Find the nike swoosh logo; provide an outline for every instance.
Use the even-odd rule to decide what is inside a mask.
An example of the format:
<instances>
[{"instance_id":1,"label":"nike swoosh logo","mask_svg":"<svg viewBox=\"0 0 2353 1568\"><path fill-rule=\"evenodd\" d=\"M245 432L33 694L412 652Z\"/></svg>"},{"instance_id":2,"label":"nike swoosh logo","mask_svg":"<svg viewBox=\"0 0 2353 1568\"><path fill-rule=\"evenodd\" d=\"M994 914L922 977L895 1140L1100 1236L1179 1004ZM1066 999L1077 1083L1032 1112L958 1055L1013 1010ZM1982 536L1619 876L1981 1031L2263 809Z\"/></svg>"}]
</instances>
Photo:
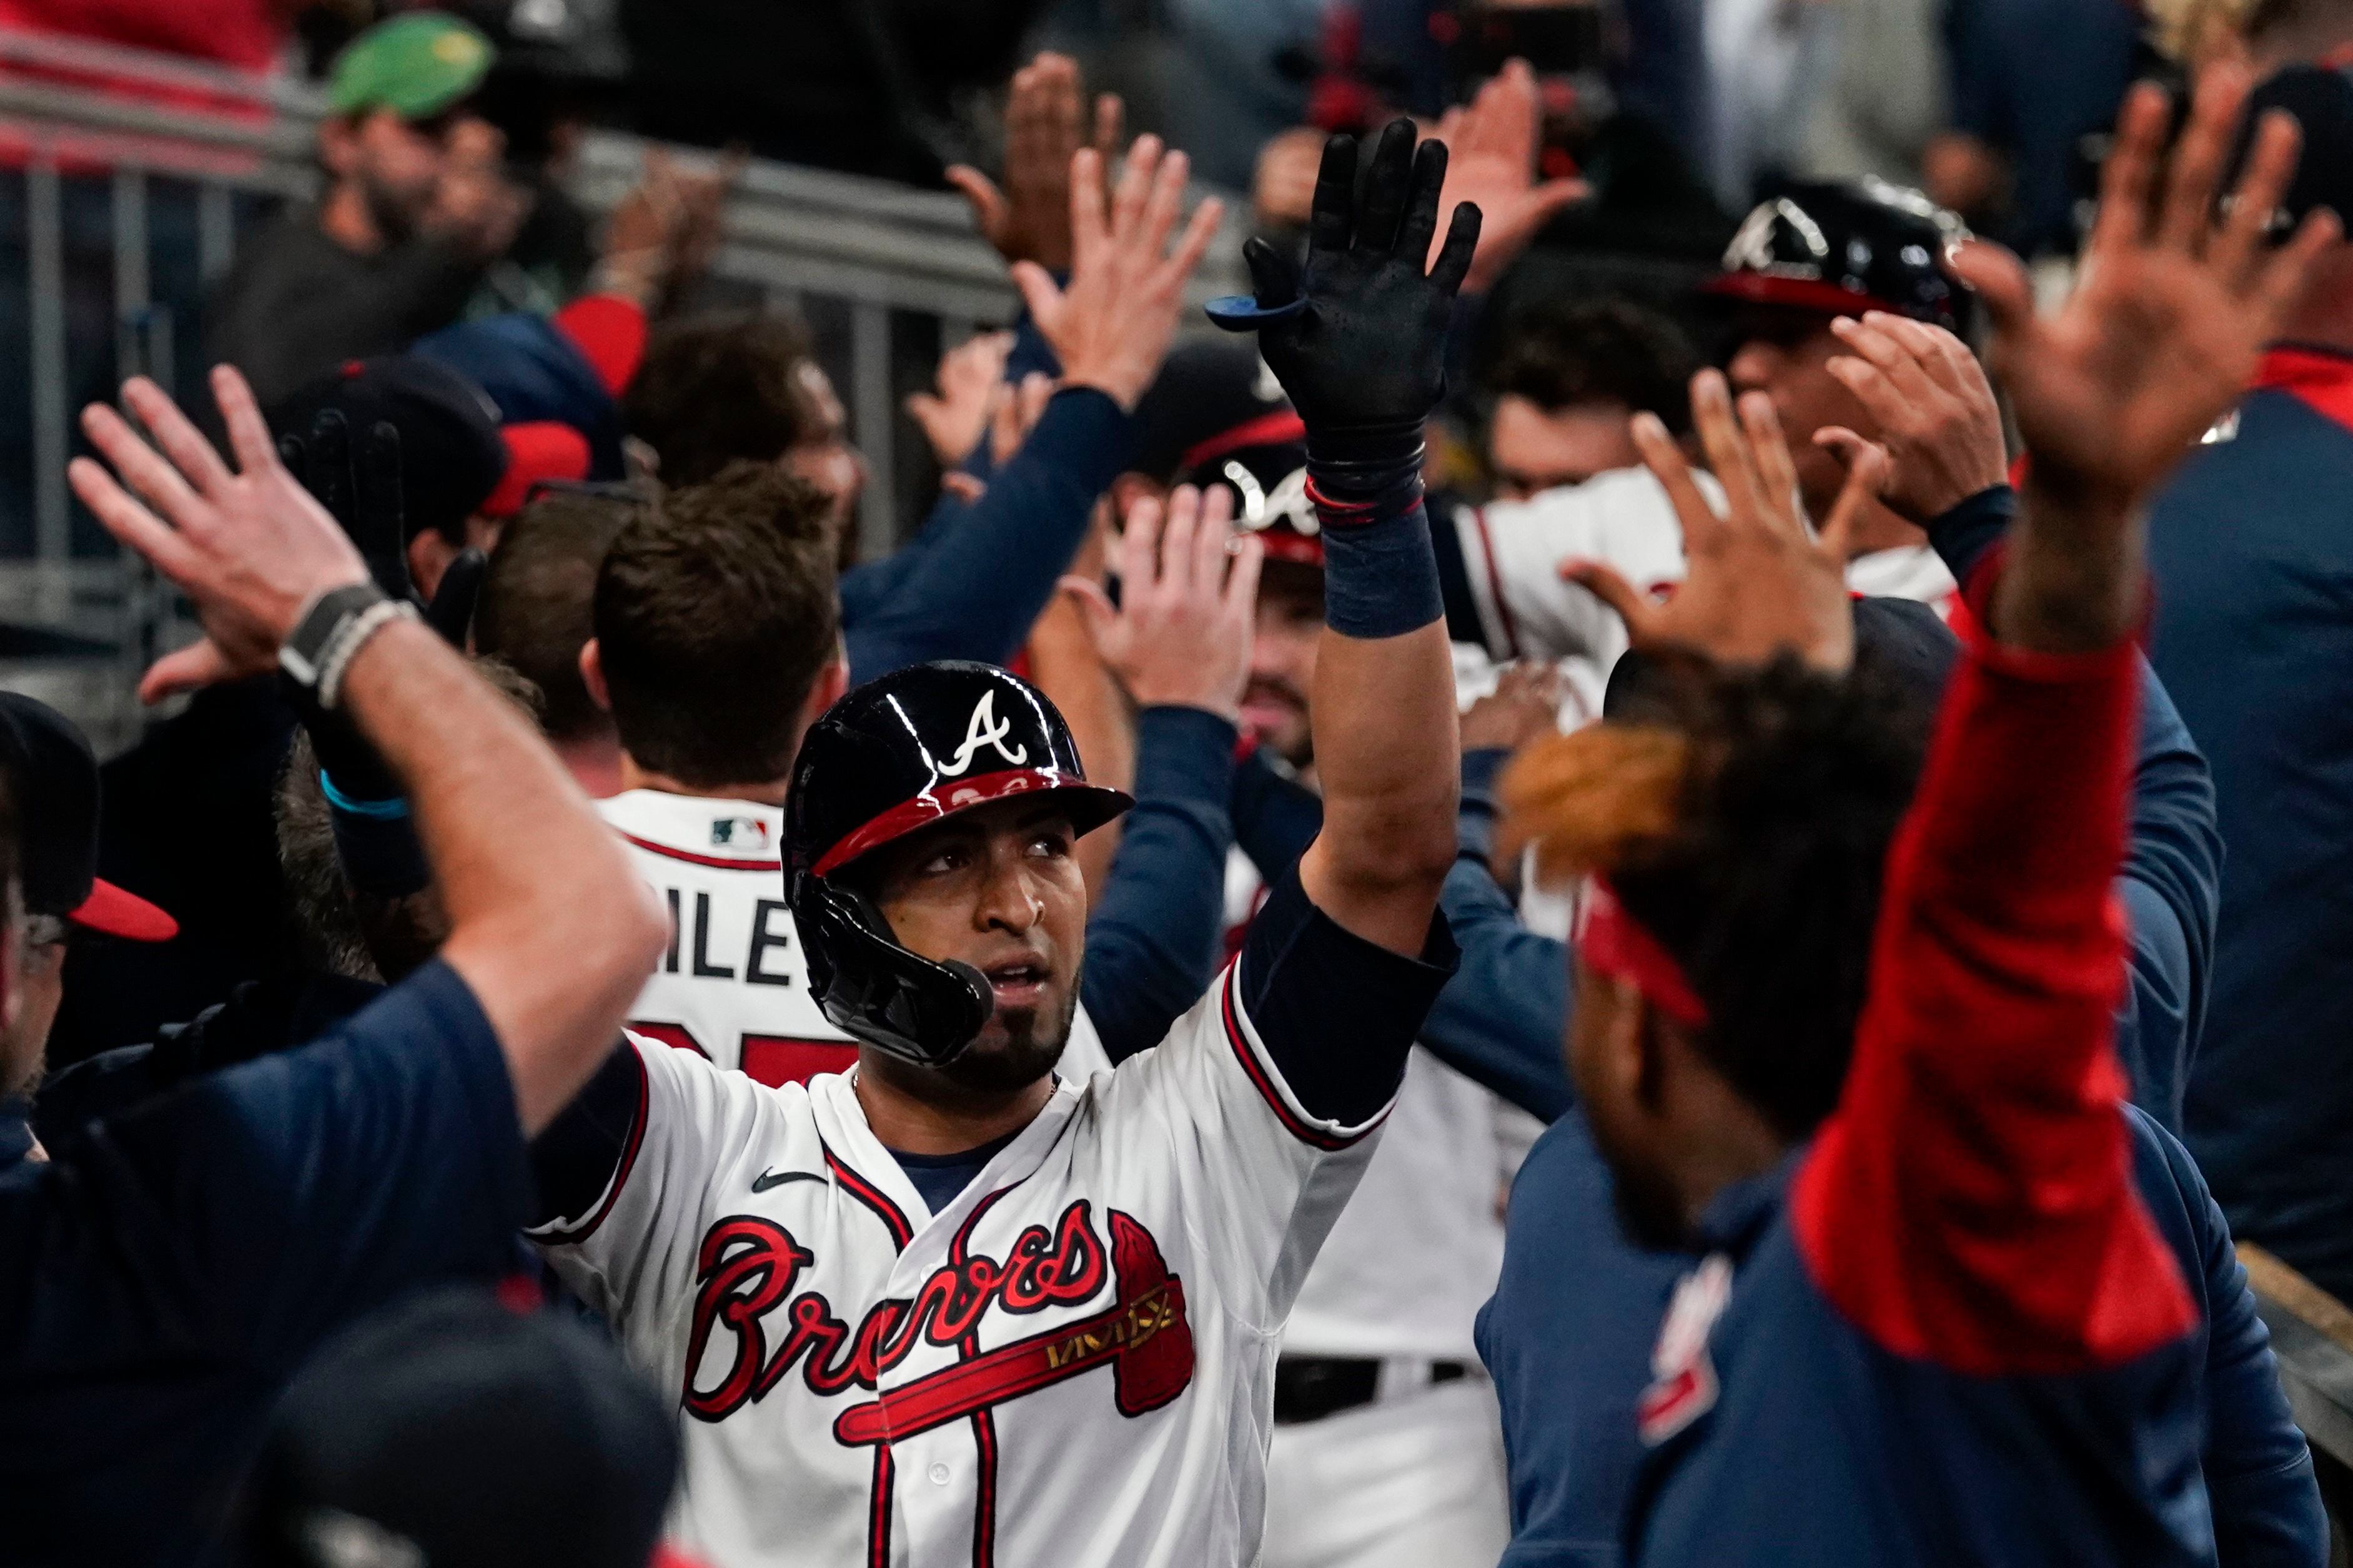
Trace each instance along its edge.
<instances>
[{"instance_id":1,"label":"nike swoosh logo","mask_svg":"<svg viewBox=\"0 0 2353 1568\"><path fill-rule=\"evenodd\" d=\"M754 1194L765 1193L777 1186L796 1181L823 1182L826 1178L818 1173L797 1171L782 1172L765 1172L754 1180L751 1185Z\"/></svg>"}]
</instances>

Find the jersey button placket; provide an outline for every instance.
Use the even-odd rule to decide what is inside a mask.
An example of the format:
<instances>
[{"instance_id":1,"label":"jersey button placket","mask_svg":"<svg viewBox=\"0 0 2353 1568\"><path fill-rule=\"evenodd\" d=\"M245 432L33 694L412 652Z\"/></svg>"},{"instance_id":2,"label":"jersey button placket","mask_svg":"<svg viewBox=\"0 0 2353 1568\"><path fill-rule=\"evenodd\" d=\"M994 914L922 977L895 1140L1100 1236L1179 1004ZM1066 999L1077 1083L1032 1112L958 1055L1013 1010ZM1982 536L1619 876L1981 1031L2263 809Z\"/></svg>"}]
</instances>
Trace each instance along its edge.
<instances>
[{"instance_id":1,"label":"jersey button placket","mask_svg":"<svg viewBox=\"0 0 2353 1568\"><path fill-rule=\"evenodd\" d=\"M927 1475L934 1485L945 1486L952 1479L952 1472L948 1465L943 1462L934 1462L929 1468Z\"/></svg>"}]
</instances>

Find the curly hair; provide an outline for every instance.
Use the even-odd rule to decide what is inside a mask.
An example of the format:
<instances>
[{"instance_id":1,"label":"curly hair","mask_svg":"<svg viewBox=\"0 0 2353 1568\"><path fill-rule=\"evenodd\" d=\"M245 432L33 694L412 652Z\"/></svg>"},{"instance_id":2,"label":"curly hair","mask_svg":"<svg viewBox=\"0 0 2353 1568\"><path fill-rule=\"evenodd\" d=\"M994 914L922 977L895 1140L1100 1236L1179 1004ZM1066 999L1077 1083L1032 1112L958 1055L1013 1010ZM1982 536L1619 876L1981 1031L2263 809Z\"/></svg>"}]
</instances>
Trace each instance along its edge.
<instances>
[{"instance_id":1,"label":"curly hair","mask_svg":"<svg viewBox=\"0 0 2353 1568\"><path fill-rule=\"evenodd\" d=\"M1741 1095L1788 1138L1806 1137L1836 1105L1862 1002L1887 849L1918 782L1932 713L1917 692L1864 657L1848 675L1830 677L1787 655L1762 668L1726 671L1694 659L1664 662L1630 713L1530 749L1504 777L1505 844L1534 844L1544 874L1606 873L1623 907L1678 960L1710 1016L1695 1044Z\"/></svg>"}]
</instances>

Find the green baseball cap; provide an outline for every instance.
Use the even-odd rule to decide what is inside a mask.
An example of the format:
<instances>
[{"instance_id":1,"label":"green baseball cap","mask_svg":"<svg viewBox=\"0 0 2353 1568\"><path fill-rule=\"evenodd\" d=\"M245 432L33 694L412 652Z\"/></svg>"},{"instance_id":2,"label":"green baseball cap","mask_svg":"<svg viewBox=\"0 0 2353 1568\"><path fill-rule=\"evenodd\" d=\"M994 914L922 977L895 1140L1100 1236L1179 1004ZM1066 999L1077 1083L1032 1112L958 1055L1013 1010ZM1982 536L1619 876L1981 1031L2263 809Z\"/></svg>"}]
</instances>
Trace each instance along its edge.
<instances>
[{"instance_id":1,"label":"green baseball cap","mask_svg":"<svg viewBox=\"0 0 2353 1568\"><path fill-rule=\"evenodd\" d=\"M495 61L495 48L483 33L459 18L438 12L414 12L388 19L362 32L335 58L330 70L329 108L339 116L386 108L407 121L430 118L467 97L478 88Z\"/></svg>"}]
</instances>

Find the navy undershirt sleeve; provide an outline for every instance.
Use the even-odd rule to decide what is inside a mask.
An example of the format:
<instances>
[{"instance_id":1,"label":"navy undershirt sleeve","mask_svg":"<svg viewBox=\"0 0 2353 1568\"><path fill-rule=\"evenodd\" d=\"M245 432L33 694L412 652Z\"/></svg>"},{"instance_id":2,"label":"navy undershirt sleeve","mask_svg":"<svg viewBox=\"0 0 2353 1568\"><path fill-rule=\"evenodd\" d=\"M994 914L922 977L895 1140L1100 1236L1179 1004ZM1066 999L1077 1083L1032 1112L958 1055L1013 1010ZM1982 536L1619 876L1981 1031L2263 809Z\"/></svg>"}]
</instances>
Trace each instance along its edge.
<instances>
[{"instance_id":1,"label":"navy undershirt sleeve","mask_svg":"<svg viewBox=\"0 0 2353 1568\"><path fill-rule=\"evenodd\" d=\"M1155 705L1138 714L1134 809L1124 817L1120 847L1087 927L1082 1000L1114 1064L1160 1043L1175 1022L1208 992L1222 957L1224 868L1234 837L1229 811L1238 730L1229 721L1199 709Z\"/></svg>"},{"instance_id":2,"label":"navy undershirt sleeve","mask_svg":"<svg viewBox=\"0 0 2353 1568\"><path fill-rule=\"evenodd\" d=\"M628 1151L646 1097L646 1071L637 1047L625 1041L618 1044L586 1088L530 1144L529 1156L538 1199L529 1223L534 1227L586 1216L611 1182Z\"/></svg>"},{"instance_id":3,"label":"navy undershirt sleeve","mask_svg":"<svg viewBox=\"0 0 2353 1568\"><path fill-rule=\"evenodd\" d=\"M868 581L844 580L844 632L853 680L862 682L911 664L948 658L1002 663L1021 645L1083 541L1097 499L1125 467L1134 445L1133 421L1108 395L1091 387L1058 391L1020 449L994 477L980 500L932 530L913 561Z\"/></svg>"},{"instance_id":4,"label":"navy undershirt sleeve","mask_svg":"<svg viewBox=\"0 0 2353 1568\"><path fill-rule=\"evenodd\" d=\"M463 979L437 960L313 1044L205 1077L94 1127L71 1157L76 1181L125 1237L144 1237L143 1263L160 1294L176 1299L215 1344L266 1366L290 1367L326 1332L400 1292L439 1279L506 1273L530 1195L522 1137L508 1066L494 1031Z\"/></svg>"},{"instance_id":5,"label":"navy undershirt sleeve","mask_svg":"<svg viewBox=\"0 0 2353 1568\"><path fill-rule=\"evenodd\" d=\"M1269 898L1252 922L1238 961L1240 1000L1263 1045L1300 1106L1315 1118L1346 1126L1362 1125L1387 1106L1402 1082L1408 1055L1431 1004L1454 967L1458 955L1443 913L1434 914L1428 941L1419 958L1407 958L1349 932L1315 907L1303 888L1295 865L1271 882Z\"/></svg>"}]
</instances>

